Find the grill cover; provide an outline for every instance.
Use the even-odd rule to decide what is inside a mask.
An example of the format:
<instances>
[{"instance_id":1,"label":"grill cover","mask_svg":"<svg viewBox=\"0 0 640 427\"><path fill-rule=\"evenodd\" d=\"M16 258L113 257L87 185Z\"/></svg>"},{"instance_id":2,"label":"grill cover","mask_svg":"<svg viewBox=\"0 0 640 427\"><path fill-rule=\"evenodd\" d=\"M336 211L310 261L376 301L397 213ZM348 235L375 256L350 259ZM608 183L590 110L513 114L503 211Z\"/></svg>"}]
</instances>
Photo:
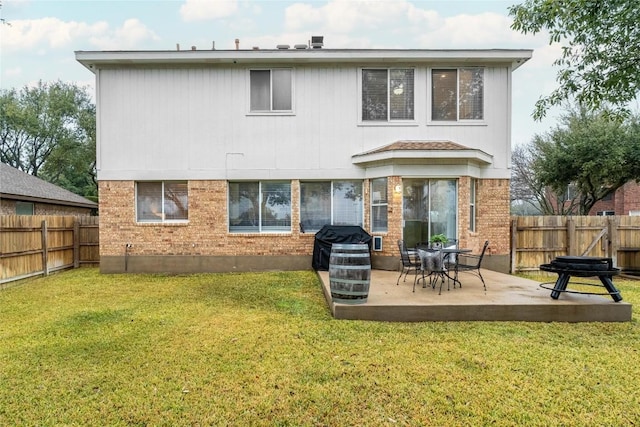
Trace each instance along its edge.
<instances>
[{"instance_id":1,"label":"grill cover","mask_svg":"<svg viewBox=\"0 0 640 427\"><path fill-rule=\"evenodd\" d=\"M344 243L348 244L363 243L368 245L371 252L372 238L361 226L347 226L325 225L315 234L314 247L312 261L312 266L314 270L328 271L330 258L331 249L333 243Z\"/></svg>"}]
</instances>

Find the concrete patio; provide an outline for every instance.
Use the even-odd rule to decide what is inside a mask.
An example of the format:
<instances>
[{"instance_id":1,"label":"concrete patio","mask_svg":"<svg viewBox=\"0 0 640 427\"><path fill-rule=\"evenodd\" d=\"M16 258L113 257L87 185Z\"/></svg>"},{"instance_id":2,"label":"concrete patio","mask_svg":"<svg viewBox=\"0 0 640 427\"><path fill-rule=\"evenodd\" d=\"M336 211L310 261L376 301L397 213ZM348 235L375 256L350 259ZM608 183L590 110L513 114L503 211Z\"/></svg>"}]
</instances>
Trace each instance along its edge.
<instances>
[{"instance_id":1,"label":"concrete patio","mask_svg":"<svg viewBox=\"0 0 640 427\"><path fill-rule=\"evenodd\" d=\"M413 278L411 274L396 287L396 282L399 273L394 271L372 270L369 294L366 303L356 304L333 303L331 297L328 271L318 271L330 310L336 319L412 322L425 321L490 321L573 322L616 322L631 321L632 305L624 301L614 302L610 296L563 293L556 301L550 297L551 291L541 288L538 282L483 269L482 274L488 287L485 293L480 279L476 275L467 273L459 274L463 286L447 291L446 281L440 296L437 289L419 284L413 293Z\"/></svg>"}]
</instances>

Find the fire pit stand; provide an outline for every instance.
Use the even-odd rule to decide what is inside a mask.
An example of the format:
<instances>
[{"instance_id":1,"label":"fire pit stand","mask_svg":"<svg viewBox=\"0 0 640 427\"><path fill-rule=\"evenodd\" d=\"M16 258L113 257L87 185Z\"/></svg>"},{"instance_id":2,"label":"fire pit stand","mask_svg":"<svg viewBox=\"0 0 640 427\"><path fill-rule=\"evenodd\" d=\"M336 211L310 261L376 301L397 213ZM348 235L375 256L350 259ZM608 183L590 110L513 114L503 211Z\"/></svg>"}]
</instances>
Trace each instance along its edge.
<instances>
[{"instance_id":1,"label":"fire pit stand","mask_svg":"<svg viewBox=\"0 0 640 427\"><path fill-rule=\"evenodd\" d=\"M610 295L615 302L622 301L622 297L612 281L613 276L620 274L620 269L612 267L612 259L608 258L575 256L559 256L549 264L544 264L540 265L540 270L557 273L559 278L555 282L549 282L540 284L541 288L552 290L551 294L551 298L558 299L561 293L565 292L570 293L604 295ZM580 285L597 286L601 286L588 283L578 282L570 282L571 276L578 277L593 277L597 276L607 292L591 292L572 290L566 289L569 283Z\"/></svg>"}]
</instances>

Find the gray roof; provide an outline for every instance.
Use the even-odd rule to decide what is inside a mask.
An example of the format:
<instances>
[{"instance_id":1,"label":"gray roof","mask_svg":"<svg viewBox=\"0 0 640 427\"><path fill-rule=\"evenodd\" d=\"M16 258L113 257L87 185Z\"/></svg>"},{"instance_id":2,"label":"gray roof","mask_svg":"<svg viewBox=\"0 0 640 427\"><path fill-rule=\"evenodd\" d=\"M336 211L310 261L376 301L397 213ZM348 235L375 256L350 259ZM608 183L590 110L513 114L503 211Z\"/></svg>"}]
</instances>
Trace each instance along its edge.
<instances>
[{"instance_id":1,"label":"gray roof","mask_svg":"<svg viewBox=\"0 0 640 427\"><path fill-rule=\"evenodd\" d=\"M0 197L7 199L21 200L63 205L80 207L97 208L97 203L34 176L21 171L1 162L0 165Z\"/></svg>"}]
</instances>

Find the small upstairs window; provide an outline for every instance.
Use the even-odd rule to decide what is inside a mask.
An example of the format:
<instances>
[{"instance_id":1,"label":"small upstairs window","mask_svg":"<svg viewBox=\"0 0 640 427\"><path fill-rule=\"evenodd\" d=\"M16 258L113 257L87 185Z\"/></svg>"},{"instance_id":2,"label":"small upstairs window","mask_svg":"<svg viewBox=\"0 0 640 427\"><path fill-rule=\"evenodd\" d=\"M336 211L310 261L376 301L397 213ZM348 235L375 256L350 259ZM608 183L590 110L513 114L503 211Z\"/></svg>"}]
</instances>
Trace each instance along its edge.
<instances>
[{"instance_id":1,"label":"small upstairs window","mask_svg":"<svg viewBox=\"0 0 640 427\"><path fill-rule=\"evenodd\" d=\"M292 111L292 70L286 68L276 69L250 70L250 108L251 112L261 112L265 113L272 112L288 112Z\"/></svg>"}]
</instances>

